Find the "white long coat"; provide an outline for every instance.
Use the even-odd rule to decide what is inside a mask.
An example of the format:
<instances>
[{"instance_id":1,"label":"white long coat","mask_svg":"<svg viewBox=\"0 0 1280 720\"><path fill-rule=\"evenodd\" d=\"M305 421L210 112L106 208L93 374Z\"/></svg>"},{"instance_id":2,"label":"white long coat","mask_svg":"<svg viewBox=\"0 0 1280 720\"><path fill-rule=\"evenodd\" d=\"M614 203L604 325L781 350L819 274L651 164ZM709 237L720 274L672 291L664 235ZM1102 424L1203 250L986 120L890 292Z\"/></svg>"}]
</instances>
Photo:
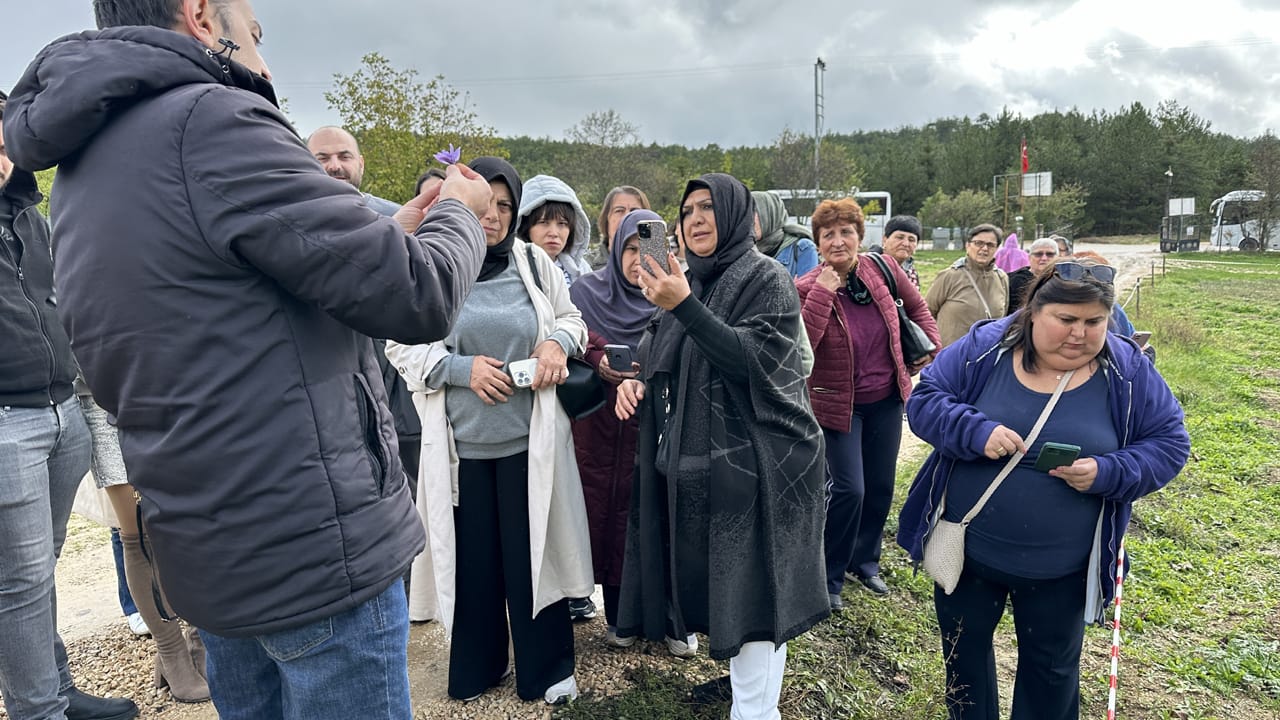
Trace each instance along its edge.
<instances>
[{"instance_id":1,"label":"white long coat","mask_svg":"<svg viewBox=\"0 0 1280 720\"><path fill-rule=\"evenodd\" d=\"M529 512L533 614L562 599L590 596L594 588L586 509L574 451L570 422L551 387L535 392L529 436ZM444 386L429 389L424 382L431 370L452 352L442 341L425 345L406 346L388 340L386 354L405 380L422 422L422 442L417 494L418 511L427 530L428 548L413 562L410 595L410 618L439 620L450 634L456 598L455 587L456 552L453 511L458 499L458 459L446 411ZM556 330L568 330L580 349L586 345L586 327L571 300L561 272L544 252L535 247L533 254L545 292L537 289L530 271L525 243L517 239L510 254L533 302L539 325L537 343L544 341ZM418 579L434 577L434 586Z\"/></svg>"}]
</instances>

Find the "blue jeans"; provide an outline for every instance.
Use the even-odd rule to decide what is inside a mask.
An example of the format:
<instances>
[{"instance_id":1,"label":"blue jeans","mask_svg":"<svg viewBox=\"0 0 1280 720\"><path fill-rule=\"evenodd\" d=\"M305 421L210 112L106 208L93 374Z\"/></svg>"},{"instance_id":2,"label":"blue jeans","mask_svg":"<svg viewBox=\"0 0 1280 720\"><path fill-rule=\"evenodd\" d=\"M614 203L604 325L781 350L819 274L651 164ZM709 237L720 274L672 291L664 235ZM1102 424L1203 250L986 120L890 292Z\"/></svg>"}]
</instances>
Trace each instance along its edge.
<instances>
[{"instance_id":1,"label":"blue jeans","mask_svg":"<svg viewBox=\"0 0 1280 720\"><path fill-rule=\"evenodd\" d=\"M56 406L37 408L0 407L0 614L0 689L11 720L61 719L67 703L60 695L72 686L65 649L56 632L56 599L53 570L66 536L66 527L78 486L90 467L91 439L78 402L74 396Z\"/></svg>"},{"instance_id":2,"label":"blue jeans","mask_svg":"<svg viewBox=\"0 0 1280 720\"><path fill-rule=\"evenodd\" d=\"M355 608L326 619L284 631L246 638L227 638L200 630L207 649L207 672L212 698L221 720L317 720L359 718L382 720L408 720L412 717L407 666L409 630L407 603L402 582L392 582L388 590Z\"/></svg>"}]
</instances>

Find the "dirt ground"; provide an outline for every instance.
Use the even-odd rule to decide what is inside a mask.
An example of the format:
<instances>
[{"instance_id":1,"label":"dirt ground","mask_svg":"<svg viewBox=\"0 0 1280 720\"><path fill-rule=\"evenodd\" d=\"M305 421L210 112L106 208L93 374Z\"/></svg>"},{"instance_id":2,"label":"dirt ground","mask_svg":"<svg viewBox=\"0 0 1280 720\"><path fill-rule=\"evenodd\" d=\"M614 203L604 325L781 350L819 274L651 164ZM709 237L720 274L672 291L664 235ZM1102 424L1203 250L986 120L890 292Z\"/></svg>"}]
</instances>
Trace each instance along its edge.
<instances>
[{"instance_id":1,"label":"dirt ground","mask_svg":"<svg viewBox=\"0 0 1280 720\"><path fill-rule=\"evenodd\" d=\"M149 684L150 640L129 635L119 608L108 530L73 514L63 555L58 563L57 582L60 633L69 646L77 678L82 688L90 691L102 683L102 692L131 695L143 708L143 717L161 717L174 720L216 720L218 716L211 704L187 705L171 702L166 691L152 691ZM449 701L444 694L449 645L438 623L416 624L411 628L410 665L411 690L418 718L540 718L551 717L547 708L540 703L519 703L509 682L478 701L465 705ZM640 663L671 667L676 663L657 650L617 654L602 649L603 621L599 619L577 626L579 681L583 691L607 692L623 688L625 670ZM1162 256L1155 245L1079 244L1078 249L1091 249L1107 258L1118 270L1119 301L1123 302L1138 277L1151 274L1153 262L1158 271ZM921 441L904 428L902 453L915 453ZM715 672L713 664L705 661L691 668L697 675ZM1012 653L998 658L1003 671L1012 674ZM133 664L117 662L119 654L133 658ZM596 603L603 608L597 591ZM7 717L0 709L0 719Z\"/></svg>"}]
</instances>

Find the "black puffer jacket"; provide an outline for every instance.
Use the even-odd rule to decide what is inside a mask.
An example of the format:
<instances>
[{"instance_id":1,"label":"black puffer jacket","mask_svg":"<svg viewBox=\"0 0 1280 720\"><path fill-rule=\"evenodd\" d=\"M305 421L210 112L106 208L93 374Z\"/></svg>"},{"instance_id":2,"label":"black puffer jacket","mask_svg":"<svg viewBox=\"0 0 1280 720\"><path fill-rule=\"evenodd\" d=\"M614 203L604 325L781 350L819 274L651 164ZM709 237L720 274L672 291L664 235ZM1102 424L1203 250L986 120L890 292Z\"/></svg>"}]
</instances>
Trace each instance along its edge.
<instances>
[{"instance_id":1,"label":"black puffer jacket","mask_svg":"<svg viewBox=\"0 0 1280 720\"><path fill-rule=\"evenodd\" d=\"M39 407L60 403L71 396L76 370L67 336L57 318L48 225L36 207L40 200L34 176L29 172L15 168L0 197L0 295L0 406Z\"/></svg>"},{"instance_id":2,"label":"black puffer jacket","mask_svg":"<svg viewBox=\"0 0 1280 720\"><path fill-rule=\"evenodd\" d=\"M63 37L41 52L16 86L5 114L5 139L14 162L34 169L60 164L51 200L62 319L96 400L118 419L121 447L154 541L161 580L174 609L197 626L231 637L264 634L323 619L368 600L398 580L425 541L405 480L378 364L366 335L419 344L445 337L478 272L486 244L475 214L453 199L434 207L415 239L372 210L350 184L327 177L272 101L270 86L235 62L225 71L194 39L159 28L124 27Z\"/></svg>"}]
</instances>

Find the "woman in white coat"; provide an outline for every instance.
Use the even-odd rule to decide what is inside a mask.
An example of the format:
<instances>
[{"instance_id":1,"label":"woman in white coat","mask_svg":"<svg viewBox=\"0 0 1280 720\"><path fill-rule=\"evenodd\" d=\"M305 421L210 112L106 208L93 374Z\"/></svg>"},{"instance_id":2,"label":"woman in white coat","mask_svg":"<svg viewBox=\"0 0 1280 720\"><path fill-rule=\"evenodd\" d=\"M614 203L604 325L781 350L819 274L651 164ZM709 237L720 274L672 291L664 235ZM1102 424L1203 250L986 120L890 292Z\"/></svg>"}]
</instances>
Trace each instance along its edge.
<instances>
[{"instance_id":1,"label":"woman in white coat","mask_svg":"<svg viewBox=\"0 0 1280 720\"><path fill-rule=\"evenodd\" d=\"M470 164L495 190L489 211L481 219L489 246L479 278L447 338L431 345L405 346L389 341L386 354L406 380L423 423L418 505L429 533L430 557L415 561L414 574L434 572L439 618L451 635L448 695L468 701L501 682L509 671L508 628L514 650L517 694L526 701L540 697L555 704L576 698L573 635L566 598L591 595L593 584L586 510L574 455L570 424L556 397L556 386L567 377L567 356L582 352L587 330L556 267L543 251L514 238L513 221L522 184L511 165L497 158L480 158ZM509 363L536 357L529 387L519 387L507 369Z\"/></svg>"}]
</instances>

